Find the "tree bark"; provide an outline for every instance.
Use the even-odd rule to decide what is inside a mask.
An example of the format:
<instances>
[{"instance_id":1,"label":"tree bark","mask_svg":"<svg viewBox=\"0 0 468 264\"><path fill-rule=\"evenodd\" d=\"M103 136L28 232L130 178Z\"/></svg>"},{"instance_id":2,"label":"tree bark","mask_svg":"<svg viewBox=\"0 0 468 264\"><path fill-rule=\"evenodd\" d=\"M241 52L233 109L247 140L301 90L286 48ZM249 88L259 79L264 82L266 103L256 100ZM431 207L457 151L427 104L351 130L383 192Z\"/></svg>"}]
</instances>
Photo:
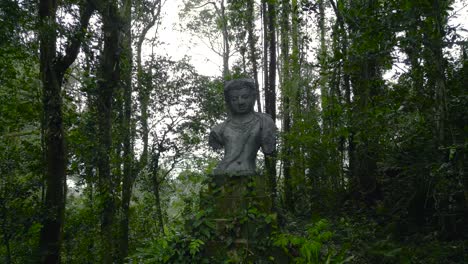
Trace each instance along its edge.
<instances>
[{"instance_id":1,"label":"tree bark","mask_svg":"<svg viewBox=\"0 0 468 264\"><path fill-rule=\"evenodd\" d=\"M265 112L267 112L266 107L267 95L267 91L269 88L268 63L268 54L269 40L268 42L269 36L269 28L268 30L269 25L268 20L267 7L266 0L262 0L262 6L261 13L262 11L263 33L263 72L264 90L263 88L265 95Z\"/></svg>"},{"instance_id":2,"label":"tree bark","mask_svg":"<svg viewBox=\"0 0 468 264\"><path fill-rule=\"evenodd\" d=\"M291 121L290 100L292 96L291 86L292 80L291 75L289 51L290 31L291 30L289 21L290 17L290 7L289 0L282 0L281 17L280 28L281 26L281 47L280 45L282 66L281 75L282 107L283 129L282 160L283 167L285 207L292 211L293 207L293 199L291 171L291 147L288 138L291 127Z\"/></svg>"},{"instance_id":3,"label":"tree bark","mask_svg":"<svg viewBox=\"0 0 468 264\"><path fill-rule=\"evenodd\" d=\"M120 83L120 27L117 5L112 2L107 2L102 12L104 43L100 68L99 75L97 98L98 122L98 138L97 163L99 178L99 193L101 205L101 240L102 250L101 255L103 263L110 264L116 261L117 254L115 244L115 214L116 210L115 205L115 197L116 183L111 173L110 164L110 159L112 143L112 106L114 90Z\"/></svg>"},{"instance_id":4,"label":"tree bark","mask_svg":"<svg viewBox=\"0 0 468 264\"><path fill-rule=\"evenodd\" d=\"M159 235L163 235L164 233L164 225L163 212L161 203L160 190L160 182L158 179L157 174L153 176L153 191L155 198L156 207L156 211L158 222Z\"/></svg>"},{"instance_id":5,"label":"tree bark","mask_svg":"<svg viewBox=\"0 0 468 264\"><path fill-rule=\"evenodd\" d=\"M158 220L158 230L161 235L164 234L164 224L162 208L161 204L160 189L162 180L160 180L158 176L159 172L159 164L160 152L161 151L157 150L158 152L152 154L151 163L151 178L153 186L152 187L153 193L155 197L156 209L156 216Z\"/></svg>"},{"instance_id":6,"label":"tree bark","mask_svg":"<svg viewBox=\"0 0 468 264\"><path fill-rule=\"evenodd\" d=\"M362 52L361 56L356 56L349 58L352 71L350 75L353 97L351 119L352 120L350 129L352 134L353 145L350 149L350 166L352 190L356 196L364 200L368 203L373 203L380 195L376 175L377 171L378 145L377 141L378 137L377 131L372 131L374 121L371 116L374 99L378 94L380 89L379 84L382 79L378 57L383 56L379 46L374 46ZM381 7L378 1L369 0L362 3L352 3L351 8L365 10L361 16L358 23L349 23L350 33L350 39L352 39L351 47L358 50L358 46L365 45L368 39L355 37L354 40L351 36L359 36L363 34L371 34L370 29L363 24L365 20L371 20L375 23L379 22L376 17Z\"/></svg>"},{"instance_id":7,"label":"tree bark","mask_svg":"<svg viewBox=\"0 0 468 264\"><path fill-rule=\"evenodd\" d=\"M152 8L152 17L150 21L144 26L138 38L137 45L136 44L137 52L136 56L137 76L137 83L138 99L140 103L140 114L141 132L140 134L142 139L143 147L142 153L140 157L138 169L139 171L143 169L147 166L148 162L148 143L149 138L148 115L148 107L150 98L151 84L151 79L145 83L144 76L144 70L142 64L142 51L143 43L149 30L154 26L156 22L159 17L161 9L161 1L157 0Z\"/></svg>"},{"instance_id":8,"label":"tree bark","mask_svg":"<svg viewBox=\"0 0 468 264\"><path fill-rule=\"evenodd\" d=\"M341 67L343 74L343 87L344 91L345 107L347 110L346 118L348 123L351 123L352 117L351 118L352 113L351 96L351 81L350 74L348 69L352 67L349 66L348 50L349 44L347 31L346 30L344 17L333 0L329 0L337 18L337 22L341 31L341 46L340 48L343 59L343 65ZM348 167L347 176L352 177L351 173L354 166L354 159L351 158L352 153L355 151L354 132L350 127L349 130L349 134L346 140L348 144L346 150L349 162ZM344 185L344 178L342 181L342 185Z\"/></svg>"},{"instance_id":9,"label":"tree bark","mask_svg":"<svg viewBox=\"0 0 468 264\"><path fill-rule=\"evenodd\" d=\"M255 81L255 86L257 94L257 110L258 112L262 112L259 84L258 81L258 71L256 51L256 43L254 31L254 10L253 1L247 1L247 13L248 11L247 20L248 41L250 56L249 55L252 65L253 76Z\"/></svg>"},{"instance_id":10,"label":"tree bark","mask_svg":"<svg viewBox=\"0 0 468 264\"><path fill-rule=\"evenodd\" d=\"M229 35L227 26L228 20L225 13L225 4L224 0L221 0L220 14L220 18L222 22L222 26L223 46L223 76L225 79L230 75L229 64L230 52L230 48Z\"/></svg>"},{"instance_id":11,"label":"tree bark","mask_svg":"<svg viewBox=\"0 0 468 264\"><path fill-rule=\"evenodd\" d=\"M122 209L122 217L120 225L120 238L119 263L124 263L124 259L128 256L129 238L129 224L130 202L134 180L134 177L132 168L133 164L132 133L131 121L132 107L132 46L131 23L131 18L132 0L125 0L123 7L123 17L122 56L121 55L122 62L122 84L124 91L124 100L123 98L124 107L122 132L123 136L123 169L122 192L122 199L121 203Z\"/></svg>"},{"instance_id":12,"label":"tree bark","mask_svg":"<svg viewBox=\"0 0 468 264\"><path fill-rule=\"evenodd\" d=\"M267 1L268 13L268 33L267 35L269 55L268 82L268 86L266 86L265 95L265 112L270 115L276 124L276 10L275 3L271 1ZM266 169L269 180L271 187L272 192L273 200L274 201L277 192L276 173L276 155L275 154L268 156L266 156L265 161Z\"/></svg>"},{"instance_id":13,"label":"tree bark","mask_svg":"<svg viewBox=\"0 0 468 264\"><path fill-rule=\"evenodd\" d=\"M329 93L327 87L327 68L326 61L327 47L325 41L326 32L325 25L325 15L324 0L318 0L319 12L319 21L318 21L320 32L320 46L318 59L321 67L320 74L320 79L321 101L322 111L323 113L327 112L328 106L327 107L328 97ZM324 123L323 125L325 131L329 125L326 121L324 116Z\"/></svg>"},{"instance_id":14,"label":"tree bark","mask_svg":"<svg viewBox=\"0 0 468 264\"><path fill-rule=\"evenodd\" d=\"M55 67L56 51L56 30L55 32L57 3L53 1L41 0L39 8L39 16L43 27L39 35L40 41L40 62L41 78L43 86L43 98L45 123L46 155L47 168L46 181L46 188L45 209L47 210L41 231L39 244L40 250L40 263L60 263L60 251L62 239L62 229L64 217L64 200L63 183L66 176L65 168L66 164L65 155L63 126L61 105L62 101L60 93L61 91L61 80L57 74Z\"/></svg>"},{"instance_id":15,"label":"tree bark","mask_svg":"<svg viewBox=\"0 0 468 264\"><path fill-rule=\"evenodd\" d=\"M40 28L39 32L40 48L40 70L43 89L43 102L46 156L47 170L46 174L45 215L39 241L40 263L60 263L60 256L62 240L62 232L64 217L66 181L66 156L62 112L62 102L61 91L63 79L65 72L76 59L83 36L95 7L88 3L80 9L80 15L79 24L76 31L68 41L64 56L57 56L56 44L57 40L56 28L57 24L56 20L57 2L53 0L40 0L39 5L39 12Z\"/></svg>"}]
</instances>

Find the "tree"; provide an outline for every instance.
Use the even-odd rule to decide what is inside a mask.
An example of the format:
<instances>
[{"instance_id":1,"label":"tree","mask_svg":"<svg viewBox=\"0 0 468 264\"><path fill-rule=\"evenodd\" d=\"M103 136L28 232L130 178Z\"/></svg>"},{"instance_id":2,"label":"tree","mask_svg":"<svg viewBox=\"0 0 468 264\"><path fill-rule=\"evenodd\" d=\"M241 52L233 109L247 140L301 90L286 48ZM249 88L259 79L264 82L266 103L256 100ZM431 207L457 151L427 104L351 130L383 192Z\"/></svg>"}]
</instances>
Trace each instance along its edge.
<instances>
[{"instance_id":1,"label":"tree","mask_svg":"<svg viewBox=\"0 0 468 264\"><path fill-rule=\"evenodd\" d=\"M254 7L253 1L247 1L247 16L246 20L247 20L248 41L250 57L250 61L252 65L252 73L255 83L257 94L258 94L257 99L257 111L262 112L261 100L258 77L257 53L256 44L256 39L254 31L255 12Z\"/></svg>"},{"instance_id":2,"label":"tree","mask_svg":"<svg viewBox=\"0 0 468 264\"><path fill-rule=\"evenodd\" d=\"M141 10L136 14L139 18L137 21L141 20L141 28L137 34L138 38L136 45L137 53L136 52L137 82L138 97L140 109L141 136L143 148L139 163L140 170L146 166L148 159L148 145L149 147L148 138L149 134L148 119L148 106L150 98L151 87L152 81L147 79L146 83L144 79L145 74L142 61L142 50L143 44L146 39L148 32L156 23L160 19L161 5L161 1L153 1L152 4L148 5L143 2L137 10ZM152 14L149 19L146 15L148 11ZM149 6L149 10L145 9Z\"/></svg>"},{"instance_id":3,"label":"tree","mask_svg":"<svg viewBox=\"0 0 468 264\"><path fill-rule=\"evenodd\" d=\"M393 33L385 31L384 21L389 18L385 16L385 7L375 1L365 1L357 3L350 3L346 7L349 14L345 19L341 10L336 9L341 21L345 21L348 28L350 43L347 52L346 70L350 78L351 91L345 90L346 97L350 104L352 111L349 122L349 171L351 176L352 188L356 195L370 202L379 199L380 193L376 177L379 148L378 139L382 135L372 117L379 105L377 99L382 93L384 86L382 78L382 71L389 64ZM370 21L374 24L372 28L364 26ZM351 101L351 92L354 97Z\"/></svg>"},{"instance_id":4,"label":"tree","mask_svg":"<svg viewBox=\"0 0 468 264\"><path fill-rule=\"evenodd\" d=\"M57 55L57 50L56 46L57 38L56 29L57 25L56 18L57 4L56 2L44 0L39 2L39 10L40 28L39 32L40 46L40 59L41 79L43 87L44 117L47 171L45 207L48 210L45 217L40 240L40 254L42 263L60 263L61 233L63 223L65 200L66 172L66 154L64 146L64 139L65 135L63 130L61 88L64 76L66 71L74 61L78 54L83 35L88 25L91 16L94 10L94 6L90 2L82 3L80 8L81 12L79 24L75 33L71 39L70 39L63 55Z\"/></svg>"},{"instance_id":5,"label":"tree","mask_svg":"<svg viewBox=\"0 0 468 264\"><path fill-rule=\"evenodd\" d=\"M262 113L262 107L260 90L259 85L257 50L257 40L255 28L256 15L253 1L234 0L229 2L229 14L228 18L231 31L233 31L234 45L236 49L240 51L242 62L243 74L247 75L249 78L253 78L255 83L256 89L258 95L257 100L257 111ZM247 53L248 60L246 63L245 54Z\"/></svg>"},{"instance_id":6,"label":"tree","mask_svg":"<svg viewBox=\"0 0 468 264\"><path fill-rule=\"evenodd\" d=\"M133 89L132 84L133 67L132 62L133 62L132 41L133 40L131 27L132 21L132 10L133 0L127 0L123 3L121 15L123 19L123 26L122 42L121 46L122 54L121 58L122 62L121 72L122 78L123 100L123 112L121 128L123 151L122 150L123 167L121 201L122 216L120 220L120 233L119 258L118 263L124 263L124 258L128 256L129 238L129 220L130 202L135 175L133 162L134 156L132 142L134 141L132 121L132 93Z\"/></svg>"},{"instance_id":7,"label":"tree","mask_svg":"<svg viewBox=\"0 0 468 264\"><path fill-rule=\"evenodd\" d=\"M263 0L262 4L264 12L264 22L268 22L268 25L263 26L268 29L265 35L266 39L264 41L268 41L269 63L268 68L264 68L265 74L265 113L270 115L276 124L276 59L276 5L275 1L269 1ZM276 170L276 155L274 154L265 160L266 170L270 183L272 191L273 199L275 199L277 191ZM264 58L266 66L267 58ZM266 11L264 7L268 7Z\"/></svg>"},{"instance_id":8,"label":"tree","mask_svg":"<svg viewBox=\"0 0 468 264\"><path fill-rule=\"evenodd\" d=\"M202 144L201 137L209 128L219 116L221 112L219 98L213 99L208 88L213 85L209 79L197 74L195 68L185 60L175 61L167 58L153 56L147 61L142 73L142 86L152 88L148 92L148 126L150 139L152 143L148 151L149 161L146 167L142 169L141 189L152 193L155 201L158 235L163 235L166 221L162 195L162 189L177 166L184 159L188 162L193 158L191 154L195 147ZM222 83L218 81L216 86L221 87ZM216 103L215 107L211 107L210 103ZM213 113L215 108L218 113Z\"/></svg>"},{"instance_id":9,"label":"tree","mask_svg":"<svg viewBox=\"0 0 468 264\"><path fill-rule=\"evenodd\" d=\"M281 42L280 46L281 56L281 73L280 77L281 87L281 108L283 135L282 150L281 154L282 158L284 182L284 193L285 207L289 209L293 208L294 199L292 191L293 187L291 172L291 162L292 156L290 143L288 141L288 136L291 130L291 105L292 91L291 87L292 81L291 75L292 73L290 66L290 36L289 34L291 29L290 22L291 7L289 1L290 0L281 0L281 7L280 29L281 33L280 36Z\"/></svg>"},{"instance_id":10,"label":"tree","mask_svg":"<svg viewBox=\"0 0 468 264\"><path fill-rule=\"evenodd\" d=\"M214 52L222 57L223 61L223 67L222 74L225 79L230 76L230 70L229 61L233 52L231 49L231 34L229 30L228 17L229 17L226 0L215 1L196 0L198 1L184 1L184 10L182 14L183 19L188 16L190 12L195 12L198 17L194 17L187 25L187 29L199 35L200 39L208 38L208 43L205 44ZM220 35L223 42L219 43L217 40Z\"/></svg>"},{"instance_id":11,"label":"tree","mask_svg":"<svg viewBox=\"0 0 468 264\"><path fill-rule=\"evenodd\" d=\"M120 66L119 45L121 37L121 26L119 22L119 15L116 3L112 1L105 1L100 11L102 18L102 28L104 43L98 74L99 78L98 83L96 103L97 103L97 139L98 143L97 152L97 158L99 200L101 211L101 251L103 263L113 263L117 255L114 235L116 207L115 201L117 181L111 173L111 168L110 159L112 143L112 117L114 89L119 86L120 78Z\"/></svg>"}]
</instances>

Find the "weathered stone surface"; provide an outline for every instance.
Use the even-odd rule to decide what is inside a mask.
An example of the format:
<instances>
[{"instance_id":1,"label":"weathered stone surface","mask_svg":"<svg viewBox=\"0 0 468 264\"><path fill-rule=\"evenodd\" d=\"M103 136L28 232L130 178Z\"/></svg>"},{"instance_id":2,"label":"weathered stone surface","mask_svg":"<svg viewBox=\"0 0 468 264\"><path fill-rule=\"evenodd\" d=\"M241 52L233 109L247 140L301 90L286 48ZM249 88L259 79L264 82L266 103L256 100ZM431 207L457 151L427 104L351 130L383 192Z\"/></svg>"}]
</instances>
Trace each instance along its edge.
<instances>
[{"instance_id":1,"label":"weathered stone surface","mask_svg":"<svg viewBox=\"0 0 468 264\"><path fill-rule=\"evenodd\" d=\"M213 180L209 185L208 190L202 194L202 209L207 210L212 210L210 216L211 220L215 225L215 235L212 240L208 241L204 253L207 258L222 259L234 259L238 258L242 259L242 263L249 263L245 260L250 260L254 263L272 263L270 262L259 262L260 259L266 259L272 254L269 250L265 251L265 244L269 244L268 237L276 224L274 214L271 213L271 197L268 190L265 178L259 175L240 176L220 175L216 175L217 181Z\"/></svg>"},{"instance_id":2,"label":"weathered stone surface","mask_svg":"<svg viewBox=\"0 0 468 264\"><path fill-rule=\"evenodd\" d=\"M260 263L255 255L259 255L261 251L255 252L259 245L265 242L275 223L275 216L271 214L272 208L271 194L266 177L256 170L256 158L260 147L266 156L274 153L276 142L276 128L270 116L260 113L254 112L254 105L256 98L255 86L252 80L246 79L239 79L226 83L224 91L225 95L225 100L229 110L229 115L228 119L212 128L209 138L209 144L215 149L224 149L224 156L215 169L210 177L208 190L201 195L202 209L211 211L209 218L215 223L216 237L207 243L205 255L209 257L221 258L226 257L231 258L254 259L256 263Z\"/></svg>"},{"instance_id":3,"label":"weathered stone surface","mask_svg":"<svg viewBox=\"0 0 468 264\"><path fill-rule=\"evenodd\" d=\"M256 157L259 149L261 148L265 155L270 155L275 151L276 139L276 128L271 117L265 114L254 112L254 104L257 97L253 81L246 79L239 79L227 83L225 87L225 100L230 112L229 118L225 121L213 127L210 134L209 143L214 149L219 149L224 148L224 157L212 174L216 175L224 174L241 176L257 174L256 169Z\"/></svg>"}]
</instances>

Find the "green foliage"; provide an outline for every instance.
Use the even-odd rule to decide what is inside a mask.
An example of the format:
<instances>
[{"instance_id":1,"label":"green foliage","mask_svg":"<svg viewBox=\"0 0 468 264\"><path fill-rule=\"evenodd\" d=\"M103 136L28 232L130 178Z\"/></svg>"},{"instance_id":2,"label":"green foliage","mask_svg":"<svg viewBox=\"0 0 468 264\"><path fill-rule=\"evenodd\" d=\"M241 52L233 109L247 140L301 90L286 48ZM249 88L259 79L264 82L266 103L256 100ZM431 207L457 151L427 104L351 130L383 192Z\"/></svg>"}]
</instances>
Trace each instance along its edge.
<instances>
[{"instance_id":1,"label":"green foliage","mask_svg":"<svg viewBox=\"0 0 468 264\"><path fill-rule=\"evenodd\" d=\"M138 261L141 263L210 263L210 260L203 255L206 244L209 239L213 237L214 231L214 225L206 217L206 212L201 209L198 213L186 219L185 227L185 231L179 226L169 228L163 235L154 239L149 239L140 247L136 249L136 253L129 257L130 260Z\"/></svg>"},{"instance_id":2,"label":"green foliage","mask_svg":"<svg viewBox=\"0 0 468 264\"><path fill-rule=\"evenodd\" d=\"M245 0L226 0L223 17L219 1L194 0L186 1L181 15L186 29L202 38L212 38L208 43L221 55L229 43L230 73L225 76L209 77L200 75L187 57L177 61L164 56L143 58L143 70L136 86L148 94L150 146L154 145L153 157L160 154L155 173L135 162L132 170L137 178L130 206L129 261L145 263L226 263L255 262L250 258L257 253L272 263L281 262L281 257L270 253L279 249L294 263L466 263L467 234L468 182L466 175L468 119L468 65L466 41L458 34L465 29L450 26L454 1L351 1L347 0L321 1L327 14L324 24L326 51L316 60L309 55L315 53L314 41L319 1L298 1L298 10L287 10L292 1L265 1L277 8L287 21L274 21L276 26L297 25L298 32L285 31L285 42L289 47L279 64L289 63L288 72L281 72L281 95L289 100L289 113L281 112L279 118L290 113L291 129L280 134L280 148L286 144L290 151L280 151L277 157L291 166L293 202L285 205L283 177L279 177L276 214L265 213L259 204L252 203L241 213L226 222L222 238L210 217L214 208L200 208L200 192L206 191L203 183L216 164L215 154L206 150L206 136L210 128L226 115L223 92L224 79L251 77L247 27L251 21L256 26L261 18L257 4L251 17ZM42 219L49 211L41 205L44 200L44 158L43 125L36 16L38 10L36 1L0 0L0 196L0 263L30 263L36 252ZM68 190L63 239L62 261L68 263L100 263L100 217L97 209L101 199L97 193L96 142L97 107L96 73L102 54L101 18L97 16L86 36L85 52L66 74L62 95L63 118L68 154L67 179L73 181L75 190ZM116 220L121 220L122 162L122 91L117 89L113 99L112 191ZM64 52L65 37L69 36L78 16L77 1L63 1L58 17L59 52ZM236 236L246 225L253 237L275 230L273 235L255 243L251 248L234 250ZM156 2L143 0L134 9L133 30L140 32ZM142 113L132 108L131 142L136 152L131 161L139 160ZM208 259L205 254L214 238L219 238L224 255L218 259ZM157 209L152 175L156 175L161 211ZM256 46L254 50L259 60L263 50ZM134 103L135 108L144 103L140 97ZM228 30L227 43L223 38L223 29ZM322 220L310 222L311 214ZM283 213L285 207L293 208L289 214ZM396 73L393 79L386 78L388 73ZM128 61L122 61L121 66L129 68Z\"/></svg>"},{"instance_id":3,"label":"green foliage","mask_svg":"<svg viewBox=\"0 0 468 264\"><path fill-rule=\"evenodd\" d=\"M99 260L100 240L95 238L99 236L99 226L95 224L99 222L99 215L97 206L94 203L91 192L94 191L89 188L81 189L83 193L78 193L71 189L69 189L69 195L67 199L67 206L66 210L63 243L63 259L70 263L82 263L93 262Z\"/></svg>"},{"instance_id":4,"label":"green foliage","mask_svg":"<svg viewBox=\"0 0 468 264\"><path fill-rule=\"evenodd\" d=\"M313 264L324 263L345 263L351 260L351 256L346 259L343 252L339 253L335 247L331 242L331 238L333 237L333 232L329 230L330 226L327 220L321 218L320 220L308 226L306 230L306 234L304 236L285 233L278 233L273 236L273 245L280 247L289 255L293 258L294 263L309 263Z\"/></svg>"},{"instance_id":5,"label":"green foliage","mask_svg":"<svg viewBox=\"0 0 468 264\"><path fill-rule=\"evenodd\" d=\"M207 259L203 259L200 255L201 250L203 249L204 243L202 240L188 237L183 237L173 234L149 242L147 246L143 248L138 248L136 253L129 257L129 260L134 260L140 263L192 263L210 263Z\"/></svg>"},{"instance_id":6,"label":"green foliage","mask_svg":"<svg viewBox=\"0 0 468 264\"><path fill-rule=\"evenodd\" d=\"M333 241L346 249L347 253L352 259L352 263L416 263L464 263L464 258L466 258L466 252L461 252L466 245L466 241L443 241L435 239L436 233L425 235L416 234L411 236L406 236L403 241L391 233L396 227L394 223L386 224L383 220L382 216L377 216L369 217L374 214L371 212L362 212L359 214L353 214L336 218L332 223L335 234Z\"/></svg>"},{"instance_id":7,"label":"green foliage","mask_svg":"<svg viewBox=\"0 0 468 264\"><path fill-rule=\"evenodd\" d=\"M43 163L41 135L41 87L38 79L39 71L38 55L33 51L37 46L36 40L22 38L21 35L31 28L32 20L28 10L34 6L30 1L26 1L20 6L16 1L1 1L0 6L0 33L2 37L0 43L0 164L0 261L6 263L28 263L36 252L41 225L39 223L43 214L41 210L42 188Z\"/></svg>"}]
</instances>

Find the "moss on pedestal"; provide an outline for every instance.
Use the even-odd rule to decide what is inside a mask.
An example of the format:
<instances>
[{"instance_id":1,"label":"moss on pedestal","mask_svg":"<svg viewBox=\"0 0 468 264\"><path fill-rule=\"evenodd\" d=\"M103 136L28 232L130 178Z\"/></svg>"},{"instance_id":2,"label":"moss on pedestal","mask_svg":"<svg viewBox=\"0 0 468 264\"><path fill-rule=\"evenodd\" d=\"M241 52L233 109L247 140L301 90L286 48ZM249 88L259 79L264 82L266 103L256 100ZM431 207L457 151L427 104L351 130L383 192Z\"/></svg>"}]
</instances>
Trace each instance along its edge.
<instances>
[{"instance_id":1,"label":"moss on pedestal","mask_svg":"<svg viewBox=\"0 0 468 264\"><path fill-rule=\"evenodd\" d=\"M201 193L201 209L211 213L205 216L215 223L215 234L211 240L207 242L205 249L205 256L214 259L230 259L236 262L236 259L241 259L240 263L274 263L273 259L274 252L271 252L271 244L269 240L269 236L276 227L276 214L272 213L272 201L271 194L268 189L267 181L265 177L261 175L240 176L230 175L213 175L207 183L209 188L206 191Z\"/></svg>"}]
</instances>

